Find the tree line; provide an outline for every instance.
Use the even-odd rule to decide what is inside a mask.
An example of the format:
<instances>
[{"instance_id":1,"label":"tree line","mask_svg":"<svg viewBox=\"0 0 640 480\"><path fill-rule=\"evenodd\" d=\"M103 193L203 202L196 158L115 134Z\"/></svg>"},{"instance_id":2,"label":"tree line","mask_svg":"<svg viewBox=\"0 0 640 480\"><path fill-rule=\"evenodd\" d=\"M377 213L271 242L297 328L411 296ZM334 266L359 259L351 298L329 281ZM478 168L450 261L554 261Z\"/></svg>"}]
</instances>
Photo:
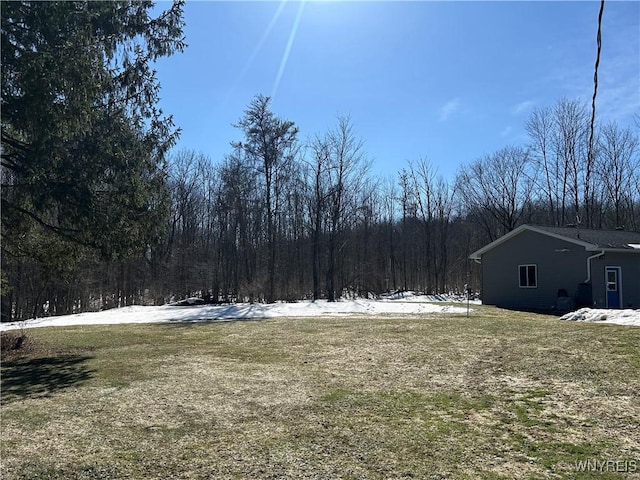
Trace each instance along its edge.
<instances>
[{"instance_id":1,"label":"tree line","mask_svg":"<svg viewBox=\"0 0 640 480\"><path fill-rule=\"evenodd\" d=\"M53 314L141 303L162 303L195 295L213 302L337 299L346 295L368 296L396 290L415 290L431 293L460 292L466 283L479 287L478 269L466 259L472 251L523 223L558 225L574 223L595 228L640 229L640 185L637 135L609 121L599 128L590 190L586 188L585 138L570 136L585 131L585 118L574 117L575 124L569 129L564 115L585 107L575 100L561 100L553 107L533 111L526 124L531 143L521 146L508 146L461 167L453 182L446 181L427 159L407 163L394 179L373 176L364 143L348 117L339 117L334 128L301 142L294 122L280 118L270 110L270 98L257 95L237 123L239 139L231 143L230 152L219 163L192 149L171 153L163 186L170 205L156 240L139 244L137 254L113 261L88 255L70 271L54 278L45 276L41 265L33 259L6 262L9 285L19 284L22 289L10 291L5 301L13 307L9 318L24 318L37 314Z\"/></svg>"},{"instance_id":2,"label":"tree line","mask_svg":"<svg viewBox=\"0 0 640 480\"><path fill-rule=\"evenodd\" d=\"M431 162L424 158L409 161L392 179L372 174L370 156L350 117L337 117L334 128L302 138L295 122L276 115L267 96L254 96L236 124L238 134L223 159L212 159L198 151L173 149L179 132L155 105L159 86L150 67L152 60L184 49L180 1L153 19L145 2L52 2L48 3L10 2L2 12L2 321L138 304L159 304L195 295L211 302L329 299L402 290L442 293L461 291L465 283L479 289L478 267L467 260L470 253L523 223L554 225L578 224L594 228L640 230L640 165L637 128L625 128L612 121L600 120L591 142L586 103L570 98L533 111L525 125L529 140L524 145L510 145L461 166L453 179L444 179ZM39 83L46 68L50 80ZM25 24L41 30L36 36ZM68 55L82 51L79 60Z\"/></svg>"}]
</instances>

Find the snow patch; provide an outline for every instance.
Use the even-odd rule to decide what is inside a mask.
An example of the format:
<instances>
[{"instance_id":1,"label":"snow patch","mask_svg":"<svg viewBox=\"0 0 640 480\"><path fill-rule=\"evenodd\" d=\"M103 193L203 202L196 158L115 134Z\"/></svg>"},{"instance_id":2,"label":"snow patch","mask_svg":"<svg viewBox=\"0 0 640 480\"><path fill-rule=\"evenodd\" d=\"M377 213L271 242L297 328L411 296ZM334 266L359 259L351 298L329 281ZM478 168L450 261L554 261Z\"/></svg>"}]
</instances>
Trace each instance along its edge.
<instances>
[{"instance_id":1,"label":"snow patch","mask_svg":"<svg viewBox=\"0 0 640 480\"><path fill-rule=\"evenodd\" d=\"M401 291L380 295L380 300L401 300L407 302L445 302L466 303L468 298L463 294L435 294L427 295L418 293L411 291ZM470 304L481 305L481 299L473 297L469 301Z\"/></svg>"},{"instance_id":2,"label":"snow patch","mask_svg":"<svg viewBox=\"0 0 640 480\"><path fill-rule=\"evenodd\" d=\"M569 313L559 318L562 320L585 322L596 322L601 323L623 325L640 326L640 310L626 309L622 310L602 309L583 308L573 312Z\"/></svg>"},{"instance_id":3,"label":"snow patch","mask_svg":"<svg viewBox=\"0 0 640 480\"><path fill-rule=\"evenodd\" d=\"M129 324L138 323L191 322L224 321L246 319L264 319L280 317L306 317L393 314L403 314L466 313L466 306L440 305L429 302L425 296L411 295L410 301L399 299L373 300L365 299L330 302L325 300L288 303L259 304L241 303L222 305L194 305L194 299L188 299L182 305L147 306L132 306L97 312L90 312L63 316L39 318L24 321L0 324L0 331L24 328L60 326Z\"/></svg>"}]
</instances>

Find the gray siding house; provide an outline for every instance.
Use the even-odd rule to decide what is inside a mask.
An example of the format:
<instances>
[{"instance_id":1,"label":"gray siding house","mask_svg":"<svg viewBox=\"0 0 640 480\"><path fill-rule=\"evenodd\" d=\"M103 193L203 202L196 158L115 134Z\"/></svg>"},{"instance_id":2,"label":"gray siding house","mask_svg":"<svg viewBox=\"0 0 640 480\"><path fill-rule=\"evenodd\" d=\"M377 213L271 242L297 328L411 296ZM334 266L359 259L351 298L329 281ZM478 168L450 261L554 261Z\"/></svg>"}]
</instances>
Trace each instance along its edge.
<instances>
[{"instance_id":1,"label":"gray siding house","mask_svg":"<svg viewBox=\"0 0 640 480\"><path fill-rule=\"evenodd\" d=\"M551 310L564 311L583 306L593 306L599 308L640 308L640 232L591 230L577 227L549 227L522 225L470 255L471 259L481 264L482 280L482 302L486 304L516 309Z\"/></svg>"}]
</instances>

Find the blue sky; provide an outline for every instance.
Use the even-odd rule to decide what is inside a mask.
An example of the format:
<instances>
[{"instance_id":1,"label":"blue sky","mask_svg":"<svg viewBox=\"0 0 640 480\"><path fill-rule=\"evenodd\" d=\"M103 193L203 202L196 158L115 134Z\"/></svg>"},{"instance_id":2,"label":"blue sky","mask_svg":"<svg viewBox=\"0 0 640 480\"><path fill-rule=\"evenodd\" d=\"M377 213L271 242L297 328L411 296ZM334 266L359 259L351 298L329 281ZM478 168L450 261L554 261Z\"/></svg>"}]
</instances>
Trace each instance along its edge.
<instances>
[{"instance_id":1,"label":"blue sky","mask_svg":"<svg viewBox=\"0 0 640 480\"><path fill-rule=\"evenodd\" d=\"M240 131L233 127L256 93L272 96L272 111L298 125L302 141L336 126L338 115L349 115L377 174L394 175L410 160L428 159L445 178L452 179L459 167L507 145L525 145L524 123L534 107L551 106L562 97L578 98L591 102L599 1L549 2L459 2L335 1L296 2L188 1L185 8L187 50L158 62L156 66L161 87L161 106L183 130L177 147L204 153L217 161L231 151L229 142L243 139ZM597 114L634 128L633 115L640 113L640 2L607 1L604 9Z\"/></svg>"}]
</instances>

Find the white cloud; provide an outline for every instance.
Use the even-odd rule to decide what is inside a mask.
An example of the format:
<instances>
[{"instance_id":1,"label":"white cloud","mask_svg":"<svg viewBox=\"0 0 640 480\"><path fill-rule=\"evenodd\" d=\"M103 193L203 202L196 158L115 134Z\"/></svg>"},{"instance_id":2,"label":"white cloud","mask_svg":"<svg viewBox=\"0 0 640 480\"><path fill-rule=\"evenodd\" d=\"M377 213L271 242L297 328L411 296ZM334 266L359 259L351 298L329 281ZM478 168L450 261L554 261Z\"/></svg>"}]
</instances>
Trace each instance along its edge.
<instances>
[{"instance_id":1,"label":"white cloud","mask_svg":"<svg viewBox=\"0 0 640 480\"><path fill-rule=\"evenodd\" d=\"M517 104L511 109L511 113L515 115L517 115L525 112L533 107L534 103L532 100L527 100Z\"/></svg>"},{"instance_id":2,"label":"white cloud","mask_svg":"<svg viewBox=\"0 0 640 480\"><path fill-rule=\"evenodd\" d=\"M461 109L461 103L460 98L456 97L448 102L440 108L439 119L440 123L446 121L455 113Z\"/></svg>"},{"instance_id":3,"label":"white cloud","mask_svg":"<svg viewBox=\"0 0 640 480\"><path fill-rule=\"evenodd\" d=\"M599 84L596 102L597 108L607 117L619 121L625 117L630 117L640 109L640 78L638 74L640 62L628 56L638 55L637 51L633 53L629 51L609 58L607 63L603 63L603 67L599 74ZM589 103L593 92L593 86L590 85Z\"/></svg>"},{"instance_id":4,"label":"white cloud","mask_svg":"<svg viewBox=\"0 0 640 480\"><path fill-rule=\"evenodd\" d=\"M596 104L596 108L606 117L618 121L630 121L632 115L640 110L640 57L639 53L640 37L638 30L638 9L637 5L631 10L619 10L615 8L607 15L606 7L603 19L603 33L601 59L598 73L599 81ZM593 94L593 72L590 72L589 93L589 103ZM633 12L627 19L624 15L629 11ZM624 5L631 7L633 3Z\"/></svg>"},{"instance_id":5,"label":"white cloud","mask_svg":"<svg viewBox=\"0 0 640 480\"><path fill-rule=\"evenodd\" d=\"M505 137L506 137L513 131L513 127L511 126L507 126L500 132L500 136Z\"/></svg>"},{"instance_id":6,"label":"white cloud","mask_svg":"<svg viewBox=\"0 0 640 480\"><path fill-rule=\"evenodd\" d=\"M621 17L622 13L616 10L616 6L609 10L605 9L602 31L603 35L602 48L598 74L598 88L596 102L596 116L601 120L613 120L625 124L631 122L634 114L640 110L640 75L640 58L638 54L639 38L637 23ZM560 87L559 96L579 99L587 103L590 113L594 86L594 64L596 57L595 32L593 37L577 40L574 46L565 46L566 50L561 53L569 60L565 62L558 62L556 68L549 71L550 75L544 78L547 85ZM570 49L586 52L580 62L571 61Z\"/></svg>"}]
</instances>

